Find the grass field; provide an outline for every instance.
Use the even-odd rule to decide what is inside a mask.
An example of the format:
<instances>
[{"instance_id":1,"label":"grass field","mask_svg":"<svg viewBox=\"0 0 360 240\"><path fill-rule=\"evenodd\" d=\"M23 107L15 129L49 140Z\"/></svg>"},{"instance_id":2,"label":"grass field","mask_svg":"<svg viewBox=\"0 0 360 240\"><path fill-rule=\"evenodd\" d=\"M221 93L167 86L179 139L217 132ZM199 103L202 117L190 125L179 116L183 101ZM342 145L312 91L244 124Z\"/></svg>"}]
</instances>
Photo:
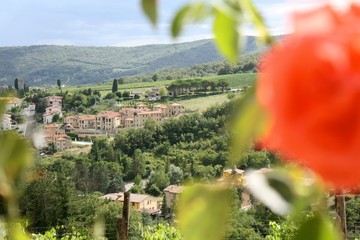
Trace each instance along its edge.
<instances>
[{"instance_id":1,"label":"grass field","mask_svg":"<svg viewBox=\"0 0 360 240\"><path fill-rule=\"evenodd\" d=\"M218 75L204 77L198 79L204 79L212 81L217 81L221 79L228 80L230 87L234 88L247 85L253 85L256 79L256 73L241 73L243 74ZM130 90L134 90L143 91L150 88L154 87L158 87L166 85L170 85L174 80L164 80L166 81L132 83L120 84L118 85L119 91ZM106 83L102 83L91 85L77 86L79 87L71 86L63 88L63 91L73 92L90 88L94 90L100 90L104 96L108 92L110 92L112 88L112 82L108 82ZM58 89L50 89L49 92L53 93L58 92Z\"/></svg>"},{"instance_id":2,"label":"grass field","mask_svg":"<svg viewBox=\"0 0 360 240\"><path fill-rule=\"evenodd\" d=\"M184 100L176 101L181 104L185 107L185 109L192 111L203 111L207 109L207 108L216 104L220 104L229 101L228 97L227 99L227 94L215 94L217 95L201 96L186 100Z\"/></svg>"}]
</instances>

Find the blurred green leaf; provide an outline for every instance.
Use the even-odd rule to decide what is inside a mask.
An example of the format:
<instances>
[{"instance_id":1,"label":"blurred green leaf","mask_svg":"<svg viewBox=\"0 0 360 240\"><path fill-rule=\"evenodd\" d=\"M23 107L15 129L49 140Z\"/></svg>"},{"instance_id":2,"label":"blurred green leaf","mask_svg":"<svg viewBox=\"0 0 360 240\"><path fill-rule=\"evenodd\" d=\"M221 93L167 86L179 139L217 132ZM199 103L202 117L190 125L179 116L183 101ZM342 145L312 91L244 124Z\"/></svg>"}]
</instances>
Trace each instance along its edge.
<instances>
[{"instance_id":1,"label":"blurred green leaf","mask_svg":"<svg viewBox=\"0 0 360 240\"><path fill-rule=\"evenodd\" d=\"M292 181L287 177L286 173L282 173L281 171L274 170L273 176L279 175L276 177L271 177L267 174L262 173L254 171L248 172L246 176L246 186L251 192L254 196L275 213L282 215L288 214L292 207L292 201L295 195L290 185Z\"/></svg>"},{"instance_id":2,"label":"blurred green leaf","mask_svg":"<svg viewBox=\"0 0 360 240\"><path fill-rule=\"evenodd\" d=\"M243 154L249 147L252 142L264 131L266 123L265 113L258 103L256 99L254 87L253 86L240 101L236 105L236 112L235 117L231 124L232 140L231 156L233 161Z\"/></svg>"},{"instance_id":3,"label":"blurred green leaf","mask_svg":"<svg viewBox=\"0 0 360 240\"><path fill-rule=\"evenodd\" d=\"M184 239L191 240L218 240L224 238L225 229L229 211L229 190L223 187L213 186L196 185L191 187L190 187L184 191L179 199L178 206L178 210L179 226L183 233Z\"/></svg>"},{"instance_id":4,"label":"blurred green leaf","mask_svg":"<svg viewBox=\"0 0 360 240\"><path fill-rule=\"evenodd\" d=\"M185 24L186 15L190 9L190 5L185 5L178 11L172 21L171 28L171 33L173 37L178 37L181 32Z\"/></svg>"},{"instance_id":5,"label":"blurred green leaf","mask_svg":"<svg viewBox=\"0 0 360 240\"><path fill-rule=\"evenodd\" d=\"M341 239L339 234L335 227L332 225L330 220L325 216L317 214L317 215L306 220L299 229L295 239L298 240L337 240Z\"/></svg>"},{"instance_id":6,"label":"blurred green leaf","mask_svg":"<svg viewBox=\"0 0 360 240\"><path fill-rule=\"evenodd\" d=\"M153 25L155 26L157 23L157 0L143 0L141 1L142 5L142 8L145 14Z\"/></svg>"},{"instance_id":7,"label":"blurred green leaf","mask_svg":"<svg viewBox=\"0 0 360 240\"><path fill-rule=\"evenodd\" d=\"M215 37L215 42L219 50L226 58L232 62L236 62L238 60L239 48L239 34L237 29L238 27L238 23L235 16L233 16L218 8L215 8L215 16L213 24L213 30Z\"/></svg>"},{"instance_id":8,"label":"blurred green leaf","mask_svg":"<svg viewBox=\"0 0 360 240\"><path fill-rule=\"evenodd\" d=\"M171 33L173 37L178 37L181 33L185 25L198 22L210 16L211 12L211 10L210 6L205 4L206 3L199 2L197 3L188 4L179 9L172 21L171 28Z\"/></svg>"},{"instance_id":9,"label":"blurred green leaf","mask_svg":"<svg viewBox=\"0 0 360 240\"><path fill-rule=\"evenodd\" d=\"M5 99L1 98L0 99L0 115L4 113L5 109L5 106L7 101Z\"/></svg>"},{"instance_id":10,"label":"blurred green leaf","mask_svg":"<svg viewBox=\"0 0 360 240\"><path fill-rule=\"evenodd\" d=\"M28 235L25 232L25 231L22 226L18 223L10 223L10 225L11 225L9 230L10 230L9 236L10 238L8 239L24 240L28 240L30 239Z\"/></svg>"},{"instance_id":11,"label":"blurred green leaf","mask_svg":"<svg viewBox=\"0 0 360 240\"><path fill-rule=\"evenodd\" d=\"M269 184L270 188L271 187L278 192L281 197L286 201L291 204L295 199L295 195L293 183L289 176L279 171L275 171L265 175Z\"/></svg>"},{"instance_id":12,"label":"blurred green leaf","mask_svg":"<svg viewBox=\"0 0 360 240\"><path fill-rule=\"evenodd\" d=\"M242 10L243 14L247 21L251 22L255 27L257 31L262 42L265 43L269 44L273 41L268 29L265 24L265 22L259 11L257 9L253 3L252 0L238 0L239 3Z\"/></svg>"},{"instance_id":13,"label":"blurred green leaf","mask_svg":"<svg viewBox=\"0 0 360 240\"><path fill-rule=\"evenodd\" d=\"M11 184L20 177L24 171L29 167L32 162L32 153L30 144L26 140L21 138L18 134L14 132L7 131L5 132L0 132L0 175L1 183L4 188L1 189L1 193L5 198L7 194L11 194L8 191L9 184Z\"/></svg>"}]
</instances>

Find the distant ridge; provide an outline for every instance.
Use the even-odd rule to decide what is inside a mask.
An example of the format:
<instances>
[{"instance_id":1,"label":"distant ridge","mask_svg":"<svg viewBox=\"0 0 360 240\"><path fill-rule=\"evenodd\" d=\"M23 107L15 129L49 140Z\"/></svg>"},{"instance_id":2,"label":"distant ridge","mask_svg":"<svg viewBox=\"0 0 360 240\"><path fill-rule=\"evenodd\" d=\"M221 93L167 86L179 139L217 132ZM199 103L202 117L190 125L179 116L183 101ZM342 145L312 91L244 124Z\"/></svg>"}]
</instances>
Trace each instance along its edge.
<instances>
[{"instance_id":1,"label":"distant ridge","mask_svg":"<svg viewBox=\"0 0 360 240\"><path fill-rule=\"evenodd\" d=\"M193 65L224 60L217 51L212 40L198 40L200 41L172 44L162 44L148 45L133 47L88 47L47 45L16 47L0 47L0 85L9 84L13 84L14 78L23 78L29 85L54 85L57 79L68 85L78 85L101 82L122 76L131 76L144 73L153 72L161 69L170 68L178 68L189 67ZM248 36L243 53L245 54L254 52L259 50L256 44L255 37Z\"/></svg>"}]
</instances>

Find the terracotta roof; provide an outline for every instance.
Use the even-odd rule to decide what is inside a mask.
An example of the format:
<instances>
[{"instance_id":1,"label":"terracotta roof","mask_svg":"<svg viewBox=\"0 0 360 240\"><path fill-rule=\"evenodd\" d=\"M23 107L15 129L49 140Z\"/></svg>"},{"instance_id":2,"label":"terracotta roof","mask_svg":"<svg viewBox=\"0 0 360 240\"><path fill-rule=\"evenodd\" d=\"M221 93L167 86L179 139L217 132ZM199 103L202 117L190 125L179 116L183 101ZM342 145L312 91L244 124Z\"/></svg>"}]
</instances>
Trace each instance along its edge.
<instances>
[{"instance_id":1,"label":"terracotta roof","mask_svg":"<svg viewBox=\"0 0 360 240\"><path fill-rule=\"evenodd\" d=\"M61 101L62 97L63 96L49 96L45 98L49 100L50 99L59 100L60 99Z\"/></svg>"},{"instance_id":2,"label":"terracotta roof","mask_svg":"<svg viewBox=\"0 0 360 240\"><path fill-rule=\"evenodd\" d=\"M69 116L65 117L65 119L77 119L79 117L77 116Z\"/></svg>"},{"instance_id":3,"label":"terracotta roof","mask_svg":"<svg viewBox=\"0 0 360 240\"><path fill-rule=\"evenodd\" d=\"M77 117L79 118L77 119L82 120L96 120L96 116L94 115L81 115Z\"/></svg>"},{"instance_id":4,"label":"terracotta roof","mask_svg":"<svg viewBox=\"0 0 360 240\"><path fill-rule=\"evenodd\" d=\"M43 129L55 128L59 128L60 126L57 124L53 123L51 124L47 124L43 126Z\"/></svg>"},{"instance_id":5,"label":"terracotta roof","mask_svg":"<svg viewBox=\"0 0 360 240\"><path fill-rule=\"evenodd\" d=\"M170 105L172 106L182 106L182 105L177 103L173 103L173 104Z\"/></svg>"},{"instance_id":6,"label":"terracotta roof","mask_svg":"<svg viewBox=\"0 0 360 240\"><path fill-rule=\"evenodd\" d=\"M47 113L44 113L43 116L48 116L58 114L55 112L51 112Z\"/></svg>"},{"instance_id":7,"label":"terracotta roof","mask_svg":"<svg viewBox=\"0 0 360 240\"><path fill-rule=\"evenodd\" d=\"M155 105L154 108L167 108L167 106L162 104L158 104L160 105Z\"/></svg>"},{"instance_id":8,"label":"terracotta roof","mask_svg":"<svg viewBox=\"0 0 360 240\"><path fill-rule=\"evenodd\" d=\"M112 112L108 111L110 112L99 112L101 113L97 114L97 117L106 117L111 118L116 117L120 117L120 113L118 112Z\"/></svg>"},{"instance_id":9,"label":"terracotta roof","mask_svg":"<svg viewBox=\"0 0 360 240\"><path fill-rule=\"evenodd\" d=\"M64 141L68 140L68 139L61 137L60 138L56 138L56 141Z\"/></svg>"},{"instance_id":10,"label":"terracotta roof","mask_svg":"<svg viewBox=\"0 0 360 240\"><path fill-rule=\"evenodd\" d=\"M164 190L164 192L175 193L177 194L183 192L185 187L183 186L175 185L171 185L167 187Z\"/></svg>"},{"instance_id":11,"label":"terracotta roof","mask_svg":"<svg viewBox=\"0 0 360 240\"><path fill-rule=\"evenodd\" d=\"M61 109L62 107L58 105L53 105L55 106L50 106L45 109Z\"/></svg>"},{"instance_id":12,"label":"terracotta roof","mask_svg":"<svg viewBox=\"0 0 360 240\"><path fill-rule=\"evenodd\" d=\"M118 192L120 193L110 193L100 197L100 198L104 199L108 199L110 200L123 202L124 200L124 193L122 192ZM149 197L153 197L152 196L144 194L135 194L131 193L130 196L130 202L136 202L140 203L142 202Z\"/></svg>"},{"instance_id":13,"label":"terracotta roof","mask_svg":"<svg viewBox=\"0 0 360 240\"><path fill-rule=\"evenodd\" d=\"M158 114L162 114L162 112L160 111L146 111L138 113L138 115L145 115Z\"/></svg>"},{"instance_id":14,"label":"terracotta roof","mask_svg":"<svg viewBox=\"0 0 360 240\"><path fill-rule=\"evenodd\" d=\"M120 111L120 113L124 113L125 114L130 112L131 113L139 112L139 109L129 108L122 108Z\"/></svg>"},{"instance_id":15,"label":"terracotta roof","mask_svg":"<svg viewBox=\"0 0 360 240\"><path fill-rule=\"evenodd\" d=\"M0 120L4 123L11 123L11 115L5 114L4 113L1 117L2 119Z\"/></svg>"}]
</instances>

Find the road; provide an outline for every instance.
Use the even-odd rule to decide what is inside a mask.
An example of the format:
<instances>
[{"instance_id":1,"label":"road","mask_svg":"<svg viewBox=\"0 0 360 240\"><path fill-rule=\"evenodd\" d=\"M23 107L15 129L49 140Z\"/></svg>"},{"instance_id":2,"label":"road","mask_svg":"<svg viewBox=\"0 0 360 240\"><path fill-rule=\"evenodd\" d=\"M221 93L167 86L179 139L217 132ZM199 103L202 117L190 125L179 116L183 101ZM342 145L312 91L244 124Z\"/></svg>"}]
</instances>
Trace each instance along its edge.
<instances>
[{"instance_id":1,"label":"road","mask_svg":"<svg viewBox=\"0 0 360 240\"><path fill-rule=\"evenodd\" d=\"M23 134L26 138L32 138L33 133L35 128L36 121L35 120L35 115L31 115L29 116L25 116L26 121L24 125Z\"/></svg>"}]
</instances>

